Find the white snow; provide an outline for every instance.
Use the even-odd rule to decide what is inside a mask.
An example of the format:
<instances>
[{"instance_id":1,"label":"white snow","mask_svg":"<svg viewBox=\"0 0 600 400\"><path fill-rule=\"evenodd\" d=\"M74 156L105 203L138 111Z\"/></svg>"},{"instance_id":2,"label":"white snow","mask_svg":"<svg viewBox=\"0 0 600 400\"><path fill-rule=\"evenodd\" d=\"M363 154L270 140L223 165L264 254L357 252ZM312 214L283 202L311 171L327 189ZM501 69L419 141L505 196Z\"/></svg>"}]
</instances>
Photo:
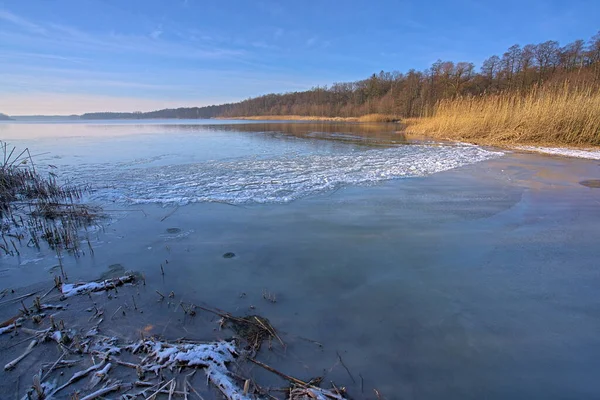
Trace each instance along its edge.
<instances>
[{"instance_id":1,"label":"white snow","mask_svg":"<svg viewBox=\"0 0 600 400\"><path fill-rule=\"evenodd\" d=\"M111 279L100 282L81 283L71 284L63 284L61 289L62 293L65 298L74 296L80 294L88 293L89 292L106 290L114 288L116 281L129 282L134 278L130 275L128 276L123 276L116 279Z\"/></svg>"},{"instance_id":2,"label":"white snow","mask_svg":"<svg viewBox=\"0 0 600 400\"><path fill-rule=\"evenodd\" d=\"M559 148L546 147L530 146L518 146L517 149L548 154L570 157L600 160L600 150L588 149Z\"/></svg>"},{"instance_id":3,"label":"white snow","mask_svg":"<svg viewBox=\"0 0 600 400\"><path fill-rule=\"evenodd\" d=\"M0 328L0 335L11 331L14 329L14 324L11 324L11 325L4 327Z\"/></svg>"},{"instance_id":4,"label":"white snow","mask_svg":"<svg viewBox=\"0 0 600 400\"><path fill-rule=\"evenodd\" d=\"M151 364L144 367L148 370L156 372L160 368L168 368L180 366L198 367L203 367L209 380L221 390L229 400L250 400L254 398L244 394L243 389L237 386L231 377L227 368L226 364L234 361L234 355L236 351L233 342L220 341L204 344L170 344L162 342L146 341L144 344L151 349L152 353L150 356L159 365Z\"/></svg>"},{"instance_id":5,"label":"white snow","mask_svg":"<svg viewBox=\"0 0 600 400\"><path fill-rule=\"evenodd\" d=\"M66 297L70 297L78 294L85 293L96 290L100 290L104 287L102 284L95 282L89 282L91 283L79 284L63 284L61 289L64 296Z\"/></svg>"},{"instance_id":6,"label":"white snow","mask_svg":"<svg viewBox=\"0 0 600 400\"><path fill-rule=\"evenodd\" d=\"M174 344L150 340L146 340L126 347L134 352L142 350L150 354L142 360L142 365L145 370L157 373L163 368L176 368L184 366L191 367L202 367L210 381L217 386L228 400L250 400L263 398L244 394L243 389L238 386L227 369L227 365L234 362L237 352L234 342L226 341L219 341L203 344ZM296 398L313 398L321 400L333 399L344 400L343 396L329 390L312 386L304 388L296 388L295 393L302 396Z\"/></svg>"},{"instance_id":7,"label":"white snow","mask_svg":"<svg viewBox=\"0 0 600 400\"><path fill-rule=\"evenodd\" d=\"M367 150L357 150L352 147L329 154L287 154L270 157L252 157L186 164L177 164L159 167L119 170L94 167L93 171L85 172L87 180L99 181L99 186L112 188L95 192L93 196L99 200L121 201L130 204L145 204L150 203L182 205L199 202L225 202L234 204L257 203L287 203L303 197L330 191L350 185L369 185L392 179L427 176L436 173L502 156L504 152L487 150L478 146L460 143L456 144L405 145L389 148L374 148Z\"/></svg>"},{"instance_id":8,"label":"white snow","mask_svg":"<svg viewBox=\"0 0 600 400\"><path fill-rule=\"evenodd\" d=\"M58 343L61 343L62 337L62 333L58 330L57 329L51 336L52 339Z\"/></svg>"}]
</instances>

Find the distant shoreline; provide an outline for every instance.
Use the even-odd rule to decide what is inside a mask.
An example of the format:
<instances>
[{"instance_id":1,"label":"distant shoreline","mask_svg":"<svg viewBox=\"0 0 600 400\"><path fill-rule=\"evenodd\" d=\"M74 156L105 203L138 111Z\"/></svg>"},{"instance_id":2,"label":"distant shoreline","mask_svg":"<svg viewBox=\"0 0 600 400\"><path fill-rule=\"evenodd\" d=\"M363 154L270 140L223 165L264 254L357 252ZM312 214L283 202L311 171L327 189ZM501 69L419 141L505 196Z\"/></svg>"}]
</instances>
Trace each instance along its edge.
<instances>
[{"instance_id":1,"label":"distant shoreline","mask_svg":"<svg viewBox=\"0 0 600 400\"><path fill-rule=\"evenodd\" d=\"M401 118L393 115L379 114L368 114L358 117L336 117L314 116L290 115L267 115L245 116L221 117L215 117L215 119L226 120L228 119L243 120L292 121L313 121L336 122L392 122L396 123L401 122Z\"/></svg>"},{"instance_id":2,"label":"distant shoreline","mask_svg":"<svg viewBox=\"0 0 600 400\"><path fill-rule=\"evenodd\" d=\"M285 121L311 121L344 122L358 122L359 118L355 117L329 117L311 116L289 115L268 115L266 116L247 116L225 117L217 117L214 119L223 120L227 120L231 119L236 120L262 120Z\"/></svg>"}]
</instances>

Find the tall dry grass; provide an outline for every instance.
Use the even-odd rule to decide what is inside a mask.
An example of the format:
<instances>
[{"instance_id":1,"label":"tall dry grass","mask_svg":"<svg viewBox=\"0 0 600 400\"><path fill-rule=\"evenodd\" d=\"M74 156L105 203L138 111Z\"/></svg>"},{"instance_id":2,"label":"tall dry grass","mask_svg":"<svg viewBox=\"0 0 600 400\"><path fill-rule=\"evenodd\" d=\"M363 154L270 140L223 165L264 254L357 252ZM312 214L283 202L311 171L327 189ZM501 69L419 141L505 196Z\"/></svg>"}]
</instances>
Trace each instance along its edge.
<instances>
[{"instance_id":1,"label":"tall dry grass","mask_svg":"<svg viewBox=\"0 0 600 400\"><path fill-rule=\"evenodd\" d=\"M475 97L467 97L441 101L436 107L432 116L407 120L407 132L425 134L480 143L497 144L511 144L515 143L553 145L600 145L600 91L591 85L583 86L572 86L567 83L562 86L535 87L525 95L509 92L500 94Z\"/></svg>"}]
</instances>

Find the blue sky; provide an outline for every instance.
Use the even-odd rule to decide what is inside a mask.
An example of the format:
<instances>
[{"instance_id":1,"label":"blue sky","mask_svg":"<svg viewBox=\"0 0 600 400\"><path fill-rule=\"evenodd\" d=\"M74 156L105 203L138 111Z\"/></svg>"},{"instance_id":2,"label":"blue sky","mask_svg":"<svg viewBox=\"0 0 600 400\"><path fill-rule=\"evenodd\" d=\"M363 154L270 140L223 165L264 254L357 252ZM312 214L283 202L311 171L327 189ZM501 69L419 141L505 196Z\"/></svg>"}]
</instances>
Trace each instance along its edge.
<instances>
[{"instance_id":1,"label":"blue sky","mask_svg":"<svg viewBox=\"0 0 600 400\"><path fill-rule=\"evenodd\" d=\"M0 0L0 112L16 115L31 114L66 114L90 111L130 111L182 106L199 106L238 100L266 93L304 90L313 86L360 79L379 71L425 69L438 59L475 62L477 66L490 55L501 54L511 45L533 43L552 39L564 44L577 39L587 40L600 30L600 0L545 1L537 0L354 1L308 0L297 1L127 0Z\"/></svg>"}]
</instances>

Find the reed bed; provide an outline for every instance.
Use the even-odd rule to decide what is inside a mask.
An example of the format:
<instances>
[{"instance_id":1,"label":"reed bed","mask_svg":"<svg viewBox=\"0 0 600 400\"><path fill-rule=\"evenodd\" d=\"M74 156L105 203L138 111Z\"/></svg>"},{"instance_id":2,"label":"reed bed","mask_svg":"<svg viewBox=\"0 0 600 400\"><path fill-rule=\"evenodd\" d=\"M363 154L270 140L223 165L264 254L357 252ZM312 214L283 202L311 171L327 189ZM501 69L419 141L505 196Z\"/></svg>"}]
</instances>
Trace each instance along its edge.
<instances>
[{"instance_id":1,"label":"reed bed","mask_svg":"<svg viewBox=\"0 0 600 400\"><path fill-rule=\"evenodd\" d=\"M524 95L517 92L511 92L473 97L463 97L439 102L431 117L407 119L407 132L423 134L484 144L527 144L550 145L600 145L600 91L591 85L583 86L574 86L567 83L561 86L547 86L535 87Z\"/></svg>"},{"instance_id":2,"label":"reed bed","mask_svg":"<svg viewBox=\"0 0 600 400\"><path fill-rule=\"evenodd\" d=\"M20 151L4 142L0 141L0 252L9 255L19 255L19 247L16 242L32 247L40 248L40 241L46 242L50 248L59 254L63 251L72 252L77 256L80 252L80 242L79 231L91 225L100 217L101 210L81 203L82 196L90 188L70 185L61 185L52 171L43 175L37 171L28 149Z\"/></svg>"}]
</instances>

